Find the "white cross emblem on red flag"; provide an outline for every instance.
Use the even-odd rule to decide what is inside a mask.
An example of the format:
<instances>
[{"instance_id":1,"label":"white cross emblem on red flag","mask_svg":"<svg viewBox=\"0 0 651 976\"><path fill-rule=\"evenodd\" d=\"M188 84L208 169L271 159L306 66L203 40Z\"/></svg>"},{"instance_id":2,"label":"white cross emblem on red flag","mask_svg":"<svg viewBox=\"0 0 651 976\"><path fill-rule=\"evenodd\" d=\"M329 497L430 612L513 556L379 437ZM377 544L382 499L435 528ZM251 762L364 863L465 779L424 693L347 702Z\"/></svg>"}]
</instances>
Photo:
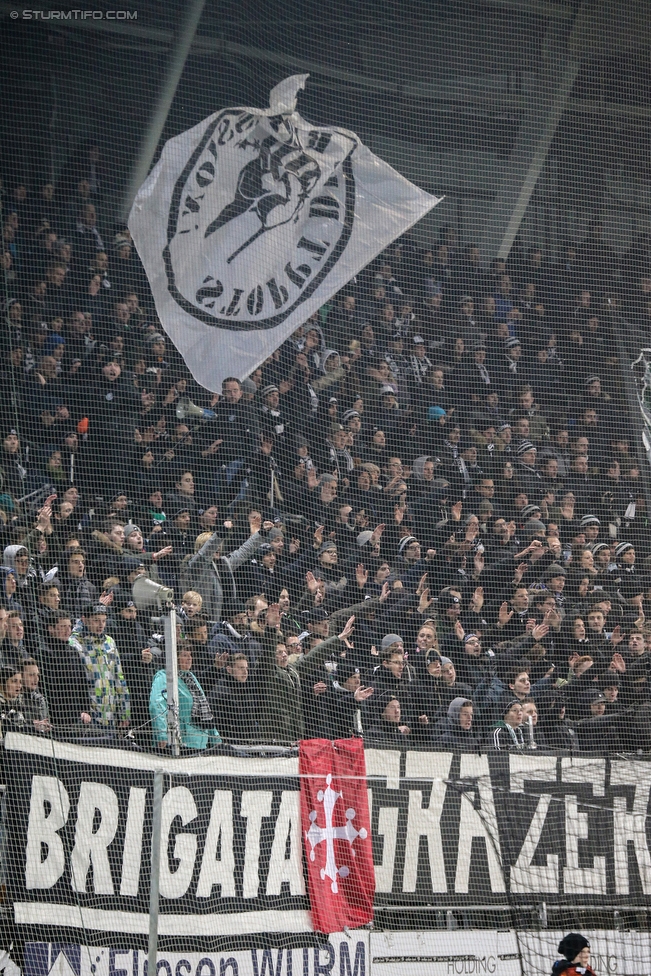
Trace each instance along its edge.
<instances>
[{"instance_id":1,"label":"white cross emblem on red flag","mask_svg":"<svg viewBox=\"0 0 651 976\"><path fill-rule=\"evenodd\" d=\"M299 772L301 787L301 819L308 892L314 930L323 933L338 932L366 925L373 920L373 904L375 880L363 741L360 737L333 741L317 739L300 741Z\"/></svg>"},{"instance_id":2,"label":"white cross emblem on red flag","mask_svg":"<svg viewBox=\"0 0 651 976\"><path fill-rule=\"evenodd\" d=\"M338 827L333 827L333 813L336 803L343 798L343 794L331 789L332 777L329 773L326 778L326 789L318 792L317 797L318 801L323 803L326 823L325 827L321 827L316 823L318 815L316 809L310 812L309 817L311 824L310 829L306 833L306 838L311 847L310 856L311 861L315 861L315 847L324 841L326 845L326 865L320 870L321 879L329 878L331 882L331 889L334 894L338 893L337 877L348 877L350 869L346 866L337 867L335 856L334 842L336 839L347 840L351 847L352 857L356 856L352 845L357 838L366 839L367 831L363 827L358 831L352 823L356 815L356 811L351 808L346 810L346 825Z\"/></svg>"}]
</instances>

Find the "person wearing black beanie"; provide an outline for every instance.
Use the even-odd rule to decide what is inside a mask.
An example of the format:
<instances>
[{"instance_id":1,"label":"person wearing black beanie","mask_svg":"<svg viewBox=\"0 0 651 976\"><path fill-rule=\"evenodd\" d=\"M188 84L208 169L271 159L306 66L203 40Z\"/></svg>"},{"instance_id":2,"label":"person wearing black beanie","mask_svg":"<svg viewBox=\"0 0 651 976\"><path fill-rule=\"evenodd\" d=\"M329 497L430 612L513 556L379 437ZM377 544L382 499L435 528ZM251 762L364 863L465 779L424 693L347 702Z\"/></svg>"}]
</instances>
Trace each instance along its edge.
<instances>
[{"instance_id":1,"label":"person wearing black beanie","mask_svg":"<svg viewBox=\"0 0 651 976\"><path fill-rule=\"evenodd\" d=\"M589 964L590 952L590 943L582 934L572 932L567 934L558 945L558 951L562 954L563 958L556 961L552 968L552 976L585 976L597 976Z\"/></svg>"}]
</instances>

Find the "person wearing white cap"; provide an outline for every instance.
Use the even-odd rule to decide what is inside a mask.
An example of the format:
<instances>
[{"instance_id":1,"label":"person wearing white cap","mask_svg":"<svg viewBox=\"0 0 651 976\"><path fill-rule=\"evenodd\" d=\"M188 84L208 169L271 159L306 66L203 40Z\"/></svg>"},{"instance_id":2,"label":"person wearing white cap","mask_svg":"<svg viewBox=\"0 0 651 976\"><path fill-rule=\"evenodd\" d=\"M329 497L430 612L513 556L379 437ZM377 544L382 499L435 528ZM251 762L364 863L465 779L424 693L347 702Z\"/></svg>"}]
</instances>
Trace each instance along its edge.
<instances>
[{"instance_id":1,"label":"person wearing white cap","mask_svg":"<svg viewBox=\"0 0 651 976\"><path fill-rule=\"evenodd\" d=\"M384 358L389 367L391 373L399 382L404 383L408 381L411 367L409 359L405 349L406 341L404 335L399 331L391 334L387 339L387 351Z\"/></svg>"},{"instance_id":2,"label":"person wearing white cap","mask_svg":"<svg viewBox=\"0 0 651 976\"><path fill-rule=\"evenodd\" d=\"M526 383L527 379L526 373L522 363L522 347L519 339L515 336L510 336L503 341L504 357L500 365L498 377L499 391L505 402L510 406L514 403L517 390Z\"/></svg>"},{"instance_id":3,"label":"person wearing white cap","mask_svg":"<svg viewBox=\"0 0 651 976\"><path fill-rule=\"evenodd\" d=\"M526 491L528 498L534 498L541 493L543 486L542 475L536 466L537 452L535 445L530 440L522 440L516 450L515 475L519 485Z\"/></svg>"},{"instance_id":4,"label":"person wearing white cap","mask_svg":"<svg viewBox=\"0 0 651 976\"><path fill-rule=\"evenodd\" d=\"M327 455L324 459L325 465L330 472L337 476L338 482L344 487L348 487L348 479L352 475L354 464L352 456L347 447L347 433L343 425L334 422L330 427L326 439Z\"/></svg>"},{"instance_id":5,"label":"person wearing white cap","mask_svg":"<svg viewBox=\"0 0 651 976\"><path fill-rule=\"evenodd\" d=\"M279 388L274 384L269 384L261 388L259 395L261 403L259 409L260 422L261 428L272 431L275 436L275 455L284 460L285 455L289 450L289 438L291 431L291 425L284 413L281 402Z\"/></svg>"},{"instance_id":6,"label":"person wearing white cap","mask_svg":"<svg viewBox=\"0 0 651 976\"><path fill-rule=\"evenodd\" d=\"M411 348L409 358L411 387L413 393L417 394L425 380L426 375L434 365L427 355L424 337L418 335L414 335L411 340Z\"/></svg>"},{"instance_id":7,"label":"person wearing white cap","mask_svg":"<svg viewBox=\"0 0 651 976\"><path fill-rule=\"evenodd\" d=\"M404 586L416 588L421 577L429 568L429 564L426 560L421 558L421 545L418 539L412 535L402 537L398 545L398 569Z\"/></svg>"},{"instance_id":8,"label":"person wearing white cap","mask_svg":"<svg viewBox=\"0 0 651 976\"><path fill-rule=\"evenodd\" d=\"M627 541L622 541L615 548L614 553L616 568L613 572L618 592L622 599L628 602L643 592L644 585L635 567L636 553L633 544Z\"/></svg>"},{"instance_id":9,"label":"person wearing white cap","mask_svg":"<svg viewBox=\"0 0 651 976\"><path fill-rule=\"evenodd\" d=\"M451 331L453 335L462 337L467 348L475 342L481 338L480 329L477 320L474 301L472 295L466 294L459 298L457 314L453 317Z\"/></svg>"},{"instance_id":10,"label":"person wearing white cap","mask_svg":"<svg viewBox=\"0 0 651 976\"><path fill-rule=\"evenodd\" d=\"M581 517L580 524L585 536L586 544L592 544L597 541L599 534L601 523L598 517L593 514L588 514Z\"/></svg>"}]
</instances>

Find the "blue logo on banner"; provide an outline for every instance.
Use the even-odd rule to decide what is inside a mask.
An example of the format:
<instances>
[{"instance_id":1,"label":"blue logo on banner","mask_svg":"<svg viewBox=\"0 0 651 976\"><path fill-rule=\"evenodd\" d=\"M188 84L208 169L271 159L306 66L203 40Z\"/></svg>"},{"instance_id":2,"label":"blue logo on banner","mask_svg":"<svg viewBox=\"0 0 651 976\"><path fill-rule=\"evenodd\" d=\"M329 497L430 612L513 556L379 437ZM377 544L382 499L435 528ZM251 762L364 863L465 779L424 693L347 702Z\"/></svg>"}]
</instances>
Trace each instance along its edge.
<instances>
[{"instance_id":1,"label":"blue logo on banner","mask_svg":"<svg viewBox=\"0 0 651 976\"><path fill-rule=\"evenodd\" d=\"M81 976L81 947L77 945L51 943L26 943L24 954L24 976Z\"/></svg>"}]
</instances>

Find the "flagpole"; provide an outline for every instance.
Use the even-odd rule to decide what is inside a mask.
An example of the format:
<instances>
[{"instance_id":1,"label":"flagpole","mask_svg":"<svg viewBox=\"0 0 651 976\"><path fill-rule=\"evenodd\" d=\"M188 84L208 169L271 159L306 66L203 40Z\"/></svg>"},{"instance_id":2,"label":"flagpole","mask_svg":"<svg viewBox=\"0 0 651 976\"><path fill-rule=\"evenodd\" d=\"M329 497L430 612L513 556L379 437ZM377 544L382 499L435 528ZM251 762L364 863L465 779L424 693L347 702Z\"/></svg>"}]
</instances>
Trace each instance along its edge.
<instances>
[{"instance_id":1,"label":"flagpole","mask_svg":"<svg viewBox=\"0 0 651 976\"><path fill-rule=\"evenodd\" d=\"M186 15L176 37L167 75L159 92L158 99L148 126L144 133L138 153L132 169L122 207L122 213L126 220L137 192L147 176L168 116L205 4L205 0L194 0L188 6Z\"/></svg>"}]
</instances>

